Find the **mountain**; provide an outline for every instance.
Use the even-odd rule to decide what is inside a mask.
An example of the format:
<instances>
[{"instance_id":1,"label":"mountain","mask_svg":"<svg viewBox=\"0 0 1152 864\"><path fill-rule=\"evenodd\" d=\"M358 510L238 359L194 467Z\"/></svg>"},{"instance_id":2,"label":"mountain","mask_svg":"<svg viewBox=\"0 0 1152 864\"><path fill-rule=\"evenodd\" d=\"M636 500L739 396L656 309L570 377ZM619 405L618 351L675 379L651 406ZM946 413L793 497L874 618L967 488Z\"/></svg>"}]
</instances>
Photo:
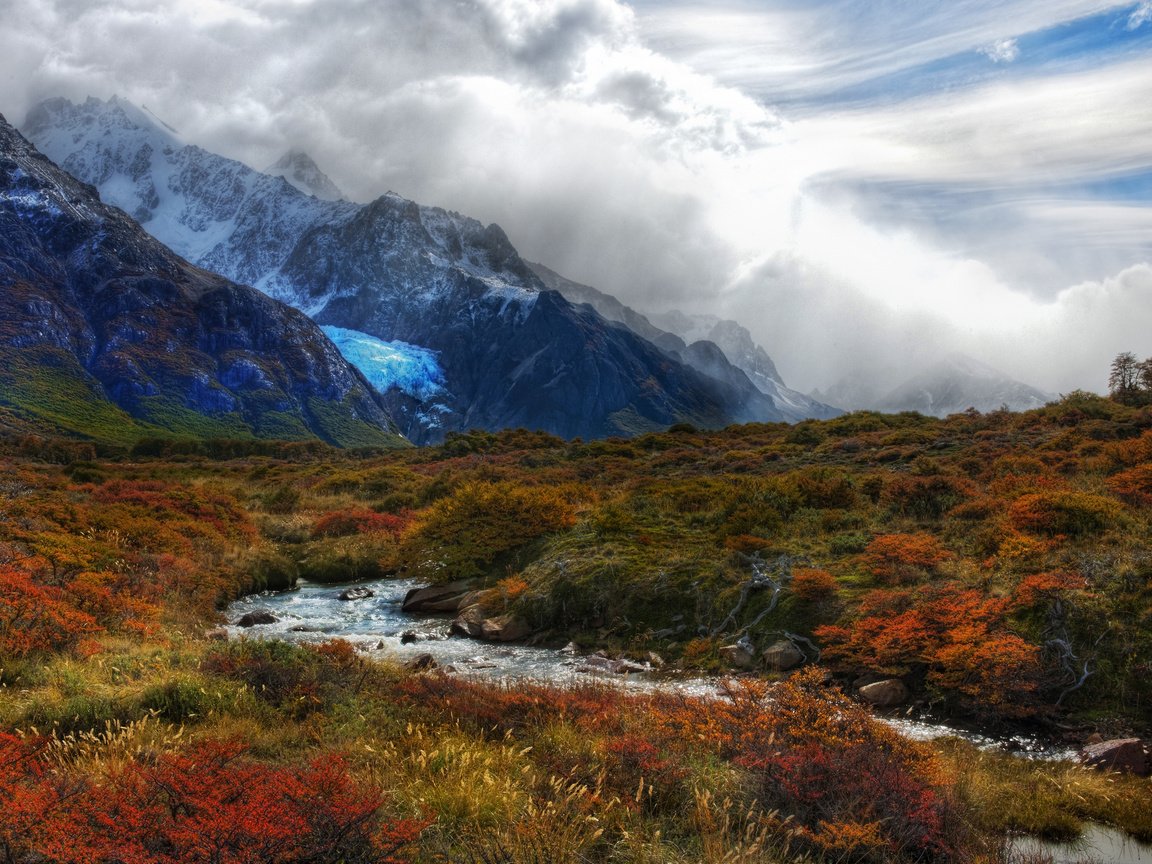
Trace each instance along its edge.
<instances>
[{"instance_id":1,"label":"mountain","mask_svg":"<svg viewBox=\"0 0 1152 864\"><path fill-rule=\"evenodd\" d=\"M397 445L403 443L392 427L382 399L309 318L261 293L191 265L149 236L125 212L101 203L95 188L79 182L48 160L0 116L0 403L7 413L50 430L109 440L130 440L145 434L171 433L219 436L322 439L340 445Z\"/></svg>"},{"instance_id":2,"label":"mountain","mask_svg":"<svg viewBox=\"0 0 1152 864\"><path fill-rule=\"evenodd\" d=\"M402 431L417 443L434 442L453 430L526 426L565 436L598 437L659 429L680 421L712 428L749 420L781 420L784 416L756 391L705 375L627 329L612 325L590 307L575 306L545 286L520 257L501 228L436 208L424 207L391 193L365 205L312 198L285 181L184 143L132 105L114 98L76 104L60 99L46 101L31 111L24 129L32 140L73 175L98 187L104 199L132 213L151 234L194 263L255 287L300 309L356 348L354 358L372 357L365 372L388 380L388 357L395 354L426 375L395 375L384 397Z\"/></svg>"},{"instance_id":3,"label":"mountain","mask_svg":"<svg viewBox=\"0 0 1152 864\"><path fill-rule=\"evenodd\" d=\"M589 305L610 321L619 323L706 375L724 381L739 389L751 388L767 397L777 412L788 421L815 418L826 419L840 415L841 411L786 386L766 351L754 342L749 331L736 322L703 315L689 316L677 310L657 315L645 315L627 306L613 296L563 277L542 264L529 263L533 270L548 287L563 294L570 302Z\"/></svg>"},{"instance_id":4,"label":"mountain","mask_svg":"<svg viewBox=\"0 0 1152 864\"><path fill-rule=\"evenodd\" d=\"M972 408L982 412L991 412L1007 406L1008 410L1021 411L1040 407L1054 400L1055 396L1009 377L1005 373L963 354L954 353L910 377L891 390L879 390L872 381L845 379L825 394L815 394L819 398L842 400L839 404L852 409L869 409L887 412L916 411L922 414L943 417Z\"/></svg>"},{"instance_id":5,"label":"mountain","mask_svg":"<svg viewBox=\"0 0 1152 864\"><path fill-rule=\"evenodd\" d=\"M319 167L307 153L292 149L277 161L265 169L263 173L275 177L282 177L293 186L304 193L321 199L334 201L343 199L344 195L336 185Z\"/></svg>"}]
</instances>

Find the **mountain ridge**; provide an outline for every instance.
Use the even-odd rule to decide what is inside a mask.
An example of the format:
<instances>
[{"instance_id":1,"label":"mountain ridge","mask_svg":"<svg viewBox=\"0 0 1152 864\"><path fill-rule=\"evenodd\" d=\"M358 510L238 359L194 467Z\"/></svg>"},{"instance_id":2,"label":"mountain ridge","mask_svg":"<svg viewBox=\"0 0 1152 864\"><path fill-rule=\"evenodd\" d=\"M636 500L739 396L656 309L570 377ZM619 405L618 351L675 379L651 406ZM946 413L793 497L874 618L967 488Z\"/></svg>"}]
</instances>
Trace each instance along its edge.
<instances>
[{"instance_id":1,"label":"mountain ridge","mask_svg":"<svg viewBox=\"0 0 1152 864\"><path fill-rule=\"evenodd\" d=\"M71 433L124 439L152 432L246 437L317 438L336 444L400 445L382 400L310 319L259 292L187 263L142 230L125 212L101 203L96 190L54 165L0 116L0 344L0 396L8 409Z\"/></svg>"},{"instance_id":2,"label":"mountain ridge","mask_svg":"<svg viewBox=\"0 0 1152 864\"><path fill-rule=\"evenodd\" d=\"M628 331L614 327L593 310L574 306L545 288L500 228L440 208L422 206L391 192L365 205L309 197L284 181L178 141L121 100L90 100L78 105L60 99L43 102L29 113L28 133L69 170L93 183L117 205L146 217L145 228L192 261L293 305L323 325L358 332L389 344L401 343L434 352L445 379L433 405L397 385L384 398L404 433L419 444L440 440L448 431L525 425L568 437L600 437L659 429L680 421L713 428L748 420L774 421L785 418L760 392L708 377Z\"/></svg>"}]
</instances>

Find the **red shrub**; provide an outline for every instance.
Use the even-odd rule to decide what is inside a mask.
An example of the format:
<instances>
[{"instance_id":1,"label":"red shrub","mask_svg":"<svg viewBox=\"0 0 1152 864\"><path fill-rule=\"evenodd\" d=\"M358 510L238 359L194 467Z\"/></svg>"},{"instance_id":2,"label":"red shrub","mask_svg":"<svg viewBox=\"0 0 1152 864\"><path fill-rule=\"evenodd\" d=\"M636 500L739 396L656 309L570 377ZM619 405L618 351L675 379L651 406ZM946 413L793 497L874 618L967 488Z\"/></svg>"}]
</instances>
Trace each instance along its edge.
<instances>
[{"instance_id":1,"label":"red shrub","mask_svg":"<svg viewBox=\"0 0 1152 864\"><path fill-rule=\"evenodd\" d=\"M878 536L870 542L862 556L863 562L877 579L890 584L898 584L918 580L934 571L939 565L953 556L934 536L922 533L910 534L891 534Z\"/></svg>"},{"instance_id":2,"label":"red shrub","mask_svg":"<svg viewBox=\"0 0 1152 864\"><path fill-rule=\"evenodd\" d=\"M400 514L380 513L362 508L351 508L328 513L317 520L312 529L312 536L316 538L325 537L341 537L359 533L363 534L382 533L398 536L411 523L412 515L407 511Z\"/></svg>"}]
</instances>

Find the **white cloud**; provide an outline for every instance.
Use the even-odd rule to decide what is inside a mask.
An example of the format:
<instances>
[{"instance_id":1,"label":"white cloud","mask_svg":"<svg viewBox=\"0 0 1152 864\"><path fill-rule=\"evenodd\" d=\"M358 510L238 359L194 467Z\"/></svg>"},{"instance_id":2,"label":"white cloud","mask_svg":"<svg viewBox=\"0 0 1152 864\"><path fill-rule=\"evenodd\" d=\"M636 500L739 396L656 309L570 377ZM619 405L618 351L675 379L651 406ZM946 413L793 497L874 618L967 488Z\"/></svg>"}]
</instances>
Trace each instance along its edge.
<instances>
[{"instance_id":1,"label":"white cloud","mask_svg":"<svg viewBox=\"0 0 1152 864\"><path fill-rule=\"evenodd\" d=\"M1019 57L1020 51L1017 40L1010 38L1001 39L982 49L982 53L989 57L994 63L1010 63L1015 61Z\"/></svg>"},{"instance_id":2,"label":"white cloud","mask_svg":"<svg viewBox=\"0 0 1152 864\"><path fill-rule=\"evenodd\" d=\"M185 0L159 8L148 0L0 0L0 108L16 123L39 97L119 94L156 112L190 141L262 167L290 146L304 146L343 189L365 200L388 189L502 224L523 254L647 308L675 305L738 315L765 342L791 384L823 387L862 363L897 371L931 350L969 350L1055 391L1088 384L1101 354L1141 346L1123 328L1143 314L1125 315L1120 304L1138 302L1147 274L1138 269L1100 280L1133 264L1129 248L1149 248L1149 210L1105 202L1094 206L1042 191L1047 184L1152 168L1147 59L852 110L807 109L805 117L784 117L731 82L795 96L819 92L989 45L1103 9L1132 7L1099 0L957 0L949 4L861 4L851 2L627 5L617 0ZM1013 262L987 251L1002 223L989 219L961 244L912 211L912 194L896 197L897 219L878 219L867 205L867 184L917 191L942 187L987 196L982 206L1014 214ZM1050 364L1044 354L1073 336L1077 314L1101 327ZM1016 272L1043 272L1048 294L1024 292ZM1063 276L1069 248L1084 256L1076 276ZM1096 276L1056 297L1056 290L1085 274Z\"/></svg>"},{"instance_id":3,"label":"white cloud","mask_svg":"<svg viewBox=\"0 0 1152 864\"><path fill-rule=\"evenodd\" d=\"M1134 30L1140 27L1144 24L1152 20L1152 2L1145 0L1138 7L1130 16L1127 23L1128 30Z\"/></svg>"}]
</instances>

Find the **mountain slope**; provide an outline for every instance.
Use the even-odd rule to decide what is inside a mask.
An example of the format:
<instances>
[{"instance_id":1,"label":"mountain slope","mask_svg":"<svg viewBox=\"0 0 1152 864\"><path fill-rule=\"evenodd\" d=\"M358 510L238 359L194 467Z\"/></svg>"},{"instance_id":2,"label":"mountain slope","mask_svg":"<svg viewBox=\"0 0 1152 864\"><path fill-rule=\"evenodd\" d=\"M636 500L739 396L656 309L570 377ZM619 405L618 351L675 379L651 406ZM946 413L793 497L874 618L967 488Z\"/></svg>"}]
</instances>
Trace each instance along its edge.
<instances>
[{"instance_id":1,"label":"mountain slope","mask_svg":"<svg viewBox=\"0 0 1152 864\"><path fill-rule=\"evenodd\" d=\"M590 305L608 320L619 323L706 375L724 381L742 392L758 392L767 398L775 411L790 422L808 418L830 419L842 413L839 409L824 404L786 386L765 350L754 342L749 331L734 321L720 319L714 316L689 316L676 310L659 315L645 316L608 294L565 278L541 264L531 263L532 269L548 287L560 291L570 302Z\"/></svg>"},{"instance_id":2,"label":"mountain slope","mask_svg":"<svg viewBox=\"0 0 1152 864\"><path fill-rule=\"evenodd\" d=\"M56 430L125 441L149 432L285 438L319 437L335 444L399 444L381 399L311 320L271 298L188 264L148 235L122 211L102 204L93 188L78 182L39 153L0 117L0 403L13 412Z\"/></svg>"},{"instance_id":3,"label":"mountain slope","mask_svg":"<svg viewBox=\"0 0 1152 864\"><path fill-rule=\"evenodd\" d=\"M499 228L389 194L364 206L307 196L286 182L182 143L126 102L90 100L80 105L53 99L31 111L26 126L30 138L79 178L98 186L104 198L135 214L150 233L197 264L256 287L300 309L324 325L363 334L381 342L434 352L443 381L433 395L397 384L384 395L403 432L416 442L436 441L453 429L528 426L567 436L597 437L656 429L682 420L710 428L746 420L780 420L784 416L756 392L712 379L584 307L575 307L542 285Z\"/></svg>"}]
</instances>

